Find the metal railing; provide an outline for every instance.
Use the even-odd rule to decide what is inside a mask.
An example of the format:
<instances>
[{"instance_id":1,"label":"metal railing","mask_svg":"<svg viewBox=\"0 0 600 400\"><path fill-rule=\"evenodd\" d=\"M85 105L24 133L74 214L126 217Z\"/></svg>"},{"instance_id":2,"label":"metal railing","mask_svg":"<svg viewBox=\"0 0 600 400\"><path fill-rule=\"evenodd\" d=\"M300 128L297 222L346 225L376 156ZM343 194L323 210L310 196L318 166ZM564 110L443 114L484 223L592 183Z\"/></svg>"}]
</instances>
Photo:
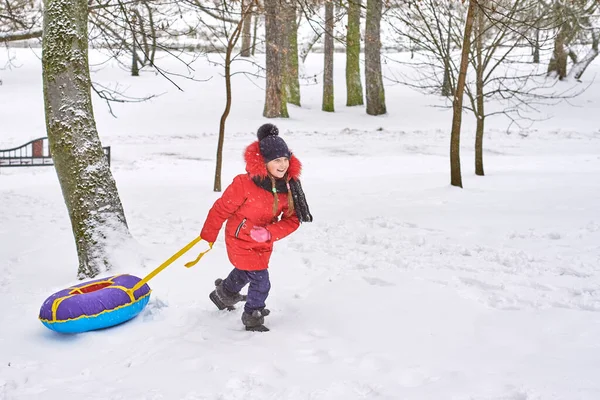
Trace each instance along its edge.
<instances>
[{"instance_id":1,"label":"metal railing","mask_svg":"<svg viewBox=\"0 0 600 400\"><path fill-rule=\"evenodd\" d=\"M31 141L15 148L7 149L0 149L0 167L21 167L44 166L50 166L54 165L51 155L47 137L42 137ZM111 150L110 146L107 146L102 148L107 158L108 163L110 168L111 158Z\"/></svg>"}]
</instances>

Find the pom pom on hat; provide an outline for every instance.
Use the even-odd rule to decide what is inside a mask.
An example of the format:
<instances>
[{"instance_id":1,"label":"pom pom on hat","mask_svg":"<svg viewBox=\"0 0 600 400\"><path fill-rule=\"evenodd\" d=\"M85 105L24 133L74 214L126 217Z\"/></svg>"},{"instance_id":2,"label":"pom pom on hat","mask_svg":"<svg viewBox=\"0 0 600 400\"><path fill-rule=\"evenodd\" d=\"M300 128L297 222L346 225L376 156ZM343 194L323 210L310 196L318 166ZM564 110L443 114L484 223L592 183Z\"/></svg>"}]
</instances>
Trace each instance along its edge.
<instances>
[{"instance_id":1,"label":"pom pom on hat","mask_svg":"<svg viewBox=\"0 0 600 400\"><path fill-rule=\"evenodd\" d=\"M278 128L272 124L268 123L263 125L258 129L257 134L261 154L266 164L267 163L277 158L284 157L291 158L291 153L287 145L283 139L278 136L279 132Z\"/></svg>"},{"instance_id":2,"label":"pom pom on hat","mask_svg":"<svg viewBox=\"0 0 600 400\"><path fill-rule=\"evenodd\" d=\"M274 125L269 123L263 125L258 129L257 134L258 140L260 141L267 137L268 136L278 136L279 132L278 128Z\"/></svg>"}]
</instances>

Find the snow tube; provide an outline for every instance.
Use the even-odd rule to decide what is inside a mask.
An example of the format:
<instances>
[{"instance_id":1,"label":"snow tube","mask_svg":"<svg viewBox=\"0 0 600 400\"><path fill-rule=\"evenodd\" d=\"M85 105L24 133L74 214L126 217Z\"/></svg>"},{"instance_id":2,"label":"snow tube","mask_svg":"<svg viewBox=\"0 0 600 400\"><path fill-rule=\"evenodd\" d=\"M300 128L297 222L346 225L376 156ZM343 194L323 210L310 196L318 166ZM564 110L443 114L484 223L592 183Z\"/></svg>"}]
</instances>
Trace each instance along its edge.
<instances>
[{"instance_id":1,"label":"snow tube","mask_svg":"<svg viewBox=\"0 0 600 400\"><path fill-rule=\"evenodd\" d=\"M133 318L141 312L148 303L151 291L146 283L134 292L133 287L142 280L135 276L124 274L90 281L73 286L53 294L44 301L40 310L39 319L45 326L52 330L63 333L77 333L104 328L120 324Z\"/></svg>"}]
</instances>

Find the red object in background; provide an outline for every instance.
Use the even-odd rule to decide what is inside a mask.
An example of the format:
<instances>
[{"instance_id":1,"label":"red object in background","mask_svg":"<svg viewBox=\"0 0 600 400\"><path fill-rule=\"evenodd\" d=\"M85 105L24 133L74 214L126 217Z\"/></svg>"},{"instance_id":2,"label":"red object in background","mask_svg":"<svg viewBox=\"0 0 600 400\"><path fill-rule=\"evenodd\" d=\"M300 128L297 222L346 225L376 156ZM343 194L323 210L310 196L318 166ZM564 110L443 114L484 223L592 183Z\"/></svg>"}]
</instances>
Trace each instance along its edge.
<instances>
[{"instance_id":1,"label":"red object in background","mask_svg":"<svg viewBox=\"0 0 600 400\"><path fill-rule=\"evenodd\" d=\"M32 145L33 149L32 150L32 156L35 158L44 157L43 152L43 140L40 139L33 142Z\"/></svg>"}]
</instances>

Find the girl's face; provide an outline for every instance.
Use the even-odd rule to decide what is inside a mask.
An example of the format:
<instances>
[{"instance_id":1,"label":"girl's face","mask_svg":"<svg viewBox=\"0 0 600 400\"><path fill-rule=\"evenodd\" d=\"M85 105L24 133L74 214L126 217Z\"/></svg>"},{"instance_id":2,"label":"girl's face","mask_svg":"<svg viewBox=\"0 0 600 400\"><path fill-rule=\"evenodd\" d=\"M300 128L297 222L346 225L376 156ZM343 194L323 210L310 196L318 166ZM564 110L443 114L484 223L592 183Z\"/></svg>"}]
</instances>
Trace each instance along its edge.
<instances>
[{"instance_id":1,"label":"girl's face","mask_svg":"<svg viewBox=\"0 0 600 400\"><path fill-rule=\"evenodd\" d=\"M287 171L289 167L289 159L286 157L281 157L271 161L266 164L267 171L275 178L278 179L283 178Z\"/></svg>"}]
</instances>

